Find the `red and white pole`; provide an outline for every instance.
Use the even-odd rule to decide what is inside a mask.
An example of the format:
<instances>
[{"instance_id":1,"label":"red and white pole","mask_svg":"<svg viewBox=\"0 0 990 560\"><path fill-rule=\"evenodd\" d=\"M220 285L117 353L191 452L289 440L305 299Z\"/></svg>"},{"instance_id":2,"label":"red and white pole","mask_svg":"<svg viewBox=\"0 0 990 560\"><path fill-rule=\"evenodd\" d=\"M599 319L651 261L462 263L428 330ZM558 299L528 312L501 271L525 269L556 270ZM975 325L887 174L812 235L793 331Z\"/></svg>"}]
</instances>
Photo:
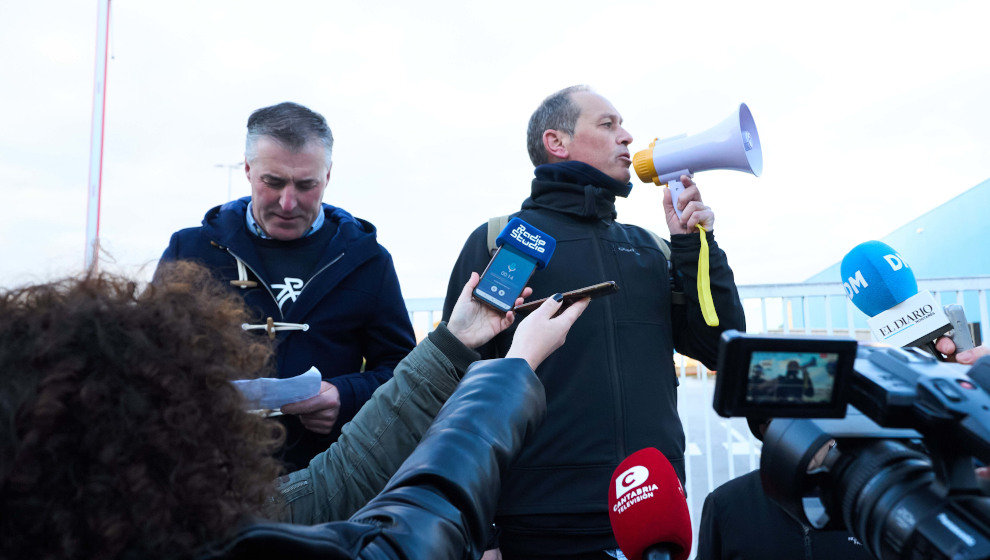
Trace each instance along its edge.
<instances>
[{"instance_id":1,"label":"red and white pole","mask_svg":"<svg viewBox=\"0 0 990 560\"><path fill-rule=\"evenodd\" d=\"M97 267L99 244L100 211L102 180L103 148L106 96L110 4L111 0L98 0L98 13L94 81L93 108L91 126L91 140L88 191L85 261L85 269L95 271Z\"/></svg>"}]
</instances>

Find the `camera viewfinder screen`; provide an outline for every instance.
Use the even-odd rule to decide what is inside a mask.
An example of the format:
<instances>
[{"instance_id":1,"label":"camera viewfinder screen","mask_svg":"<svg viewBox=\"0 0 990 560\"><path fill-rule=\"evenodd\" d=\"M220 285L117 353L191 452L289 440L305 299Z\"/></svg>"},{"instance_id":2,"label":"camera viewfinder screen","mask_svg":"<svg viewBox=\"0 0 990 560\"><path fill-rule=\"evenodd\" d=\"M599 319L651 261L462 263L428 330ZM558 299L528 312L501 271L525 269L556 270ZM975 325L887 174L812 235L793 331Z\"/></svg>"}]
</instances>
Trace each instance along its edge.
<instances>
[{"instance_id":1,"label":"camera viewfinder screen","mask_svg":"<svg viewBox=\"0 0 990 560\"><path fill-rule=\"evenodd\" d=\"M745 401L752 404L794 404L798 405L830 402L832 398L839 355L835 353L754 351L751 355Z\"/></svg>"}]
</instances>

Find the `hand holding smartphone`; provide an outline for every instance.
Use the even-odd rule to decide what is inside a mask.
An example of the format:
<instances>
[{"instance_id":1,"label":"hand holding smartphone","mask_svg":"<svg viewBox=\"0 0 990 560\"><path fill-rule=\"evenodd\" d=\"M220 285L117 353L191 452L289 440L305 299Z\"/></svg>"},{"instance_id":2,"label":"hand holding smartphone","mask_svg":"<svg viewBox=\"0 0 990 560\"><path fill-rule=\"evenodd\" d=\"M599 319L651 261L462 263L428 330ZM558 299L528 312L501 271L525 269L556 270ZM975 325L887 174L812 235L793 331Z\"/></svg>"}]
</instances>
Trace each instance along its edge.
<instances>
[{"instance_id":1,"label":"hand holding smartphone","mask_svg":"<svg viewBox=\"0 0 990 560\"><path fill-rule=\"evenodd\" d=\"M475 299L504 313L512 309L515 302L522 292L528 282L536 267L536 262L522 254L509 245L502 245L498 250L482 274L478 285L473 292Z\"/></svg>"},{"instance_id":2,"label":"hand holding smartphone","mask_svg":"<svg viewBox=\"0 0 990 560\"><path fill-rule=\"evenodd\" d=\"M479 284L472 292L474 299L502 313L510 311L536 269L547 266L557 244L552 237L517 217L509 221L496 240L498 249L481 276Z\"/></svg>"},{"instance_id":3,"label":"hand holding smartphone","mask_svg":"<svg viewBox=\"0 0 990 560\"><path fill-rule=\"evenodd\" d=\"M607 281L601 283L564 293L562 301L562 310L574 302L584 298L593 298L612 294L618 292L618 285L613 281ZM523 313L527 313L534 310L542 304L548 298L542 298L514 307L513 311L518 314Z\"/></svg>"}]
</instances>

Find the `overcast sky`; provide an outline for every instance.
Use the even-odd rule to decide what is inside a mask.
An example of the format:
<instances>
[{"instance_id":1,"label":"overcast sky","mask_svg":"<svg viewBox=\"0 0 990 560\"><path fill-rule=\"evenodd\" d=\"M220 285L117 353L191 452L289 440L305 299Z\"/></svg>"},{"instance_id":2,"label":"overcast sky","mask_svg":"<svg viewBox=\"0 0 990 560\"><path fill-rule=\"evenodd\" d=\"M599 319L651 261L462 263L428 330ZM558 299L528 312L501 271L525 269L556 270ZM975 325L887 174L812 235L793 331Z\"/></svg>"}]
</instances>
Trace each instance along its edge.
<instances>
[{"instance_id":1,"label":"overcast sky","mask_svg":"<svg viewBox=\"0 0 990 560\"><path fill-rule=\"evenodd\" d=\"M242 161L245 120L253 109L286 100L298 101L326 115L335 135L334 165L325 200L377 225L380 242L392 252L406 297L442 296L453 262L469 232L489 217L515 211L528 193L532 171L523 143L528 117L547 93L584 82L611 100L621 113L639 151L655 137L699 132L723 120L743 101L752 109L764 149L764 175L714 171L696 175L706 203L716 211L716 236L742 284L801 281L838 260L856 244L882 235L990 177L990 62L986 42L987 2L519 2L479 3L463 2L207 1L115 0L112 7L101 235L107 267L148 276L173 231L198 224L206 210L228 198L228 165ZM0 106L0 187L8 214L0 223L0 286L6 287L79 271L83 263L97 1L0 1L0 70L4 83ZM667 234L656 187L637 182L629 198L619 204L619 218ZM230 174L234 197L250 193L242 169ZM967 224L959 224L960 236L946 243L964 242Z\"/></svg>"}]
</instances>

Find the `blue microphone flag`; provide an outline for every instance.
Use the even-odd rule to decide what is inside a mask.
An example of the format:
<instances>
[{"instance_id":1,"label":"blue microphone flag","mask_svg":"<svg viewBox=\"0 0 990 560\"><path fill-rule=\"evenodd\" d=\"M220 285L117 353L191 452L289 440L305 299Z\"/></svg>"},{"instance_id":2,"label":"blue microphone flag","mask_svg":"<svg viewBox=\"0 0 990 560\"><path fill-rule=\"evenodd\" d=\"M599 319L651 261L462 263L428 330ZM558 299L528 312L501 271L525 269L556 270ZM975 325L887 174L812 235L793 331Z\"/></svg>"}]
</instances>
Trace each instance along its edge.
<instances>
[{"instance_id":1,"label":"blue microphone flag","mask_svg":"<svg viewBox=\"0 0 990 560\"><path fill-rule=\"evenodd\" d=\"M500 233L496 239L496 246L507 244L525 255L534 259L538 269L546 268L555 250L556 242L554 238L521 219L517 217L510 220Z\"/></svg>"},{"instance_id":2,"label":"blue microphone flag","mask_svg":"<svg viewBox=\"0 0 990 560\"><path fill-rule=\"evenodd\" d=\"M918 293L917 281L911 269L899 254L888 245L879 241L868 241L855 246L843 259L840 267L843 286L847 295L854 305L867 315L873 317L893 307Z\"/></svg>"}]
</instances>

